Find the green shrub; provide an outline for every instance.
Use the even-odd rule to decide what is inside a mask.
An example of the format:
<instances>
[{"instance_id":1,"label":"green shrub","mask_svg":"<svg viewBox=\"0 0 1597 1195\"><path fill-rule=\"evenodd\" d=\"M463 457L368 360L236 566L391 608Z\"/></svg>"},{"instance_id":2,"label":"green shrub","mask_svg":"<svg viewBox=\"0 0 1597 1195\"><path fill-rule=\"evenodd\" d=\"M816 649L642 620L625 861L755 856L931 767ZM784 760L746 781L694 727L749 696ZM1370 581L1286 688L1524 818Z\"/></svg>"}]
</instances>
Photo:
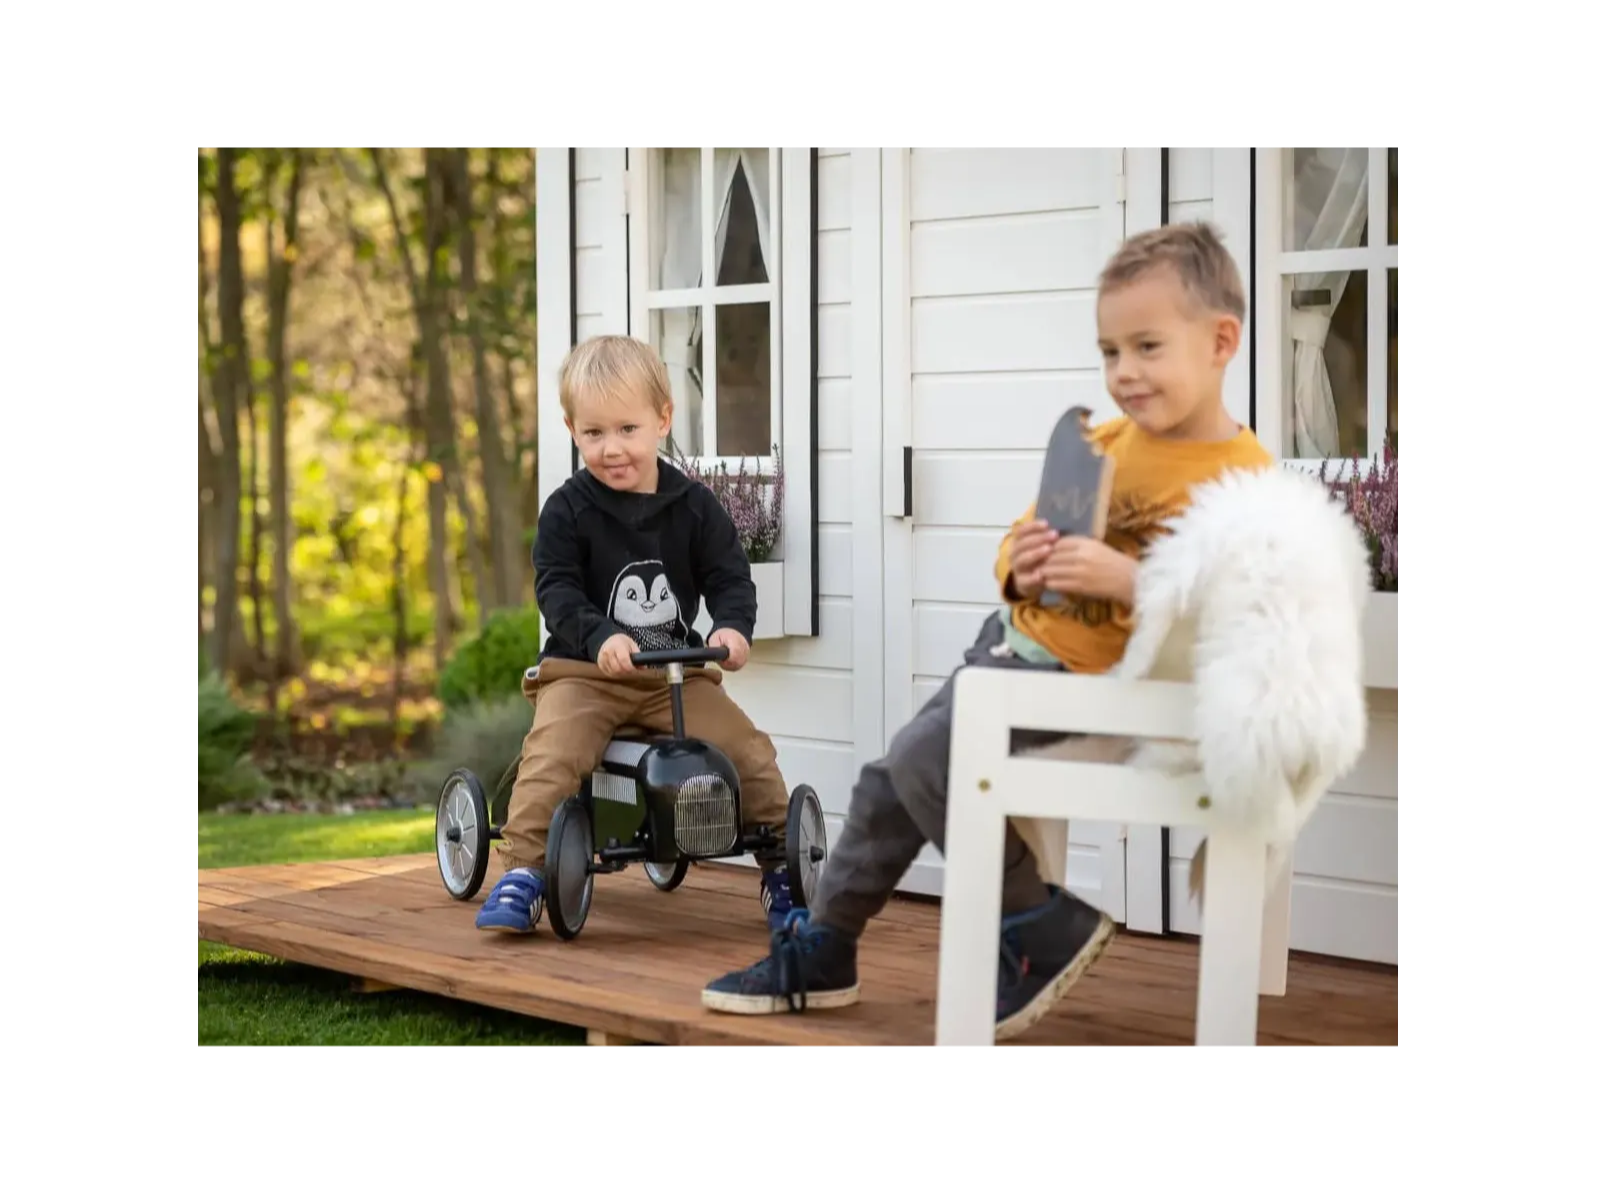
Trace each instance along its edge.
<instances>
[{"instance_id":1,"label":"green shrub","mask_svg":"<svg viewBox=\"0 0 1597 1195\"><path fill-rule=\"evenodd\" d=\"M433 738L433 749L428 759L411 765L406 774L406 788L411 798L424 803L435 801L448 774L458 767L467 767L480 779L492 807L502 806L512 782L506 774L519 758L522 744L532 724L533 707L519 691L515 695L475 702L447 711ZM504 780L504 791L500 795L500 780Z\"/></svg>"},{"instance_id":2,"label":"green shrub","mask_svg":"<svg viewBox=\"0 0 1597 1195\"><path fill-rule=\"evenodd\" d=\"M499 610L490 616L480 634L462 643L443 669L438 682L438 697L447 709L458 709L474 702L520 694L522 676L527 668L536 663L539 650L539 614L534 606L516 610Z\"/></svg>"},{"instance_id":3,"label":"green shrub","mask_svg":"<svg viewBox=\"0 0 1597 1195\"><path fill-rule=\"evenodd\" d=\"M255 731L256 717L235 702L224 680L212 672L199 681L198 797L200 809L208 809L227 802L254 798L264 792L264 780L249 754Z\"/></svg>"}]
</instances>

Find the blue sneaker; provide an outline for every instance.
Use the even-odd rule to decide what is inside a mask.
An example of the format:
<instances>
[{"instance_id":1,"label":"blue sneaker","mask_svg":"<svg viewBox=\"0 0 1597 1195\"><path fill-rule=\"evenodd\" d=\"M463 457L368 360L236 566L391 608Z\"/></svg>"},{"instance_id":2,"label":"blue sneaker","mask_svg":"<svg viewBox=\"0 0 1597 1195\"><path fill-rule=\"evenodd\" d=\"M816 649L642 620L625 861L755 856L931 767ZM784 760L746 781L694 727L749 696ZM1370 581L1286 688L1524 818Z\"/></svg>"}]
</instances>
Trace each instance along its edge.
<instances>
[{"instance_id":1,"label":"blue sneaker","mask_svg":"<svg viewBox=\"0 0 1597 1195\"><path fill-rule=\"evenodd\" d=\"M829 927L809 924L807 909L792 910L781 928L773 933L771 954L752 966L716 979L700 992L704 1007L717 1012L746 1015L763 1015L845 1007L859 1001L859 987L855 962L856 941Z\"/></svg>"},{"instance_id":2,"label":"blue sneaker","mask_svg":"<svg viewBox=\"0 0 1597 1195\"><path fill-rule=\"evenodd\" d=\"M1051 900L1036 909L1006 917L1002 920L995 1032L995 1041L1008 1040L1030 1028L1058 1003L1098 958L1117 932L1114 919L1062 889L1049 884Z\"/></svg>"},{"instance_id":3,"label":"blue sneaker","mask_svg":"<svg viewBox=\"0 0 1597 1195\"><path fill-rule=\"evenodd\" d=\"M518 933L530 933L540 918L543 905L543 878L538 872L522 869L514 869L503 876L496 884L485 901L476 918L476 928Z\"/></svg>"},{"instance_id":4,"label":"blue sneaker","mask_svg":"<svg viewBox=\"0 0 1597 1195\"><path fill-rule=\"evenodd\" d=\"M761 884L761 902L766 912L769 930L774 933L784 927L793 908L790 883L787 869L783 867L772 871L762 873Z\"/></svg>"}]
</instances>

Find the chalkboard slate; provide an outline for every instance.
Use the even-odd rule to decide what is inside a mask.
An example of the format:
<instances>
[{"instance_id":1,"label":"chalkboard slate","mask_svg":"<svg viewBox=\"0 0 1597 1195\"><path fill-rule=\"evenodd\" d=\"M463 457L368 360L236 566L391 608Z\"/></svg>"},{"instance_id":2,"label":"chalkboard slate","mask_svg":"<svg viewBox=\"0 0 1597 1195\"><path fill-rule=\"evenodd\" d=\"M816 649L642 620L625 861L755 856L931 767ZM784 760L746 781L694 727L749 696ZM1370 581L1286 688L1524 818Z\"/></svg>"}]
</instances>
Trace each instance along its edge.
<instances>
[{"instance_id":1,"label":"chalkboard slate","mask_svg":"<svg viewBox=\"0 0 1597 1195\"><path fill-rule=\"evenodd\" d=\"M1056 424L1046 451L1036 509L1037 517L1047 522L1062 536L1074 535L1104 538L1115 463L1087 440L1089 409L1079 406L1069 409ZM1057 605L1062 599L1054 593L1045 590L1040 600L1043 605Z\"/></svg>"}]
</instances>

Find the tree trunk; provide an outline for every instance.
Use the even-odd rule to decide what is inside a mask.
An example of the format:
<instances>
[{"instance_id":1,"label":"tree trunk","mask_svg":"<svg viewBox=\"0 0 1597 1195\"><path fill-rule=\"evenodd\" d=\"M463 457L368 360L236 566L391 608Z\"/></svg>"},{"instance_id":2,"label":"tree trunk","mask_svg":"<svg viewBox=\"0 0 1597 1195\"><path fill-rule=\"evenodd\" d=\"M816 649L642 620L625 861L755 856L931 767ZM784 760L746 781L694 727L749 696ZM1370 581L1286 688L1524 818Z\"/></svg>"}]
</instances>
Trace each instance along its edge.
<instances>
[{"instance_id":1,"label":"tree trunk","mask_svg":"<svg viewBox=\"0 0 1597 1195\"><path fill-rule=\"evenodd\" d=\"M425 286L425 307L428 313L424 349L427 365L427 413L430 453L441 469L439 505L443 509L443 491L453 492L465 524L466 553L477 596L476 628L481 629L485 604L489 604L488 581L474 509L468 499L466 482L454 422L449 356L449 283L444 266L449 248L452 215L448 192L448 164L443 150L426 149L424 215L428 261ZM435 546L441 554L447 549L442 522Z\"/></svg>"},{"instance_id":2,"label":"tree trunk","mask_svg":"<svg viewBox=\"0 0 1597 1195\"><path fill-rule=\"evenodd\" d=\"M207 632L205 590L214 573L213 560L214 553L213 532L215 494L217 483L217 450L206 415L206 399L207 381L214 364L209 322L209 271L204 241L204 205L202 197L198 205L198 325L201 348L198 393L199 438L198 479L199 492L198 609L198 643L204 651Z\"/></svg>"},{"instance_id":3,"label":"tree trunk","mask_svg":"<svg viewBox=\"0 0 1597 1195\"><path fill-rule=\"evenodd\" d=\"M453 188L459 232L460 284L466 310L475 392L479 450L487 508L492 566L492 592L479 594L480 607L491 608L520 606L523 583L519 550L520 518L511 471L506 460L498 410L492 390L480 316L476 271L477 246L473 220L471 181L467 148L456 148L453 155Z\"/></svg>"},{"instance_id":4,"label":"tree trunk","mask_svg":"<svg viewBox=\"0 0 1597 1195\"><path fill-rule=\"evenodd\" d=\"M220 444L214 525L216 536L216 600L213 619L213 665L224 673L231 668L237 627L240 532L240 484L239 399L248 386L248 357L245 349L243 319L244 294L240 242L241 211L235 184L236 150L218 148L216 204L220 230L218 273L218 297L221 343L214 388Z\"/></svg>"},{"instance_id":5,"label":"tree trunk","mask_svg":"<svg viewBox=\"0 0 1597 1195\"><path fill-rule=\"evenodd\" d=\"M273 545L273 606L278 620L272 673L279 677L293 676L299 668L299 646L292 606L290 560L292 547L287 452L288 396L288 372L286 337L294 264L299 254L298 219L304 150L295 148L292 152L281 256L269 263L269 309L268 352L271 369L270 443L269 453L271 526Z\"/></svg>"},{"instance_id":6,"label":"tree trunk","mask_svg":"<svg viewBox=\"0 0 1597 1195\"><path fill-rule=\"evenodd\" d=\"M254 388L252 379L243 397L249 441L249 457L247 503L250 534L249 553L249 593L251 602L254 638L249 663L251 677L267 676L267 708L275 717L276 705L276 685L266 664L267 648L264 626L264 605L260 575L262 528L258 498L260 441ZM269 257L271 233L268 225L267 233Z\"/></svg>"},{"instance_id":7,"label":"tree trunk","mask_svg":"<svg viewBox=\"0 0 1597 1195\"><path fill-rule=\"evenodd\" d=\"M399 711L404 682L405 669L410 646L405 576L407 564L404 542L409 477L419 458L423 441L420 430L421 419L417 408L414 374L407 376L405 386L407 425L409 435L407 457L400 471L398 502L394 530L393 553L392 606L395 618L394 655L394 668L390 702L390 719L397 747L399 732Z\"/></svg>"}]
</instances>

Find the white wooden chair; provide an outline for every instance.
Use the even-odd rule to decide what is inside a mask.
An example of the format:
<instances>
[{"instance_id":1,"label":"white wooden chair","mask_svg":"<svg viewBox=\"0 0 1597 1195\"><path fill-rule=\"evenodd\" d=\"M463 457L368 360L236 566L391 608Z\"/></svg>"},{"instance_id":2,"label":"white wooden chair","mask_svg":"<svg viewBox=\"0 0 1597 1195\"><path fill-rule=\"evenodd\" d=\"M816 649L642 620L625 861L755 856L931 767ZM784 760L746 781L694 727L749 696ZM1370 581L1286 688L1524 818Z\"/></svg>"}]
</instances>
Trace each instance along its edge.
<instances>
[{"instance_id":1,"label":"white wooden chair","mask_svg":"<svg viewBox=\"0 0 1597 1195\"><path fill-rule=\"evenodd\" d=\"M1119 667L1107 677L967 667L955 679L939 973L937 1043L993 1043L1005 820L1010 817L1037 857L1044 878L1062 886L1069 819L1198 828L1206 834L1196 1037L1198 1044L1255 1044L1259 994L1285 994L1293 844L1327 788L1358 761L1366 734L1361 623L1370 585L1368 552L1354 524L1318 481L1292 470L1230 474L1195 491L1191 505L1147 551L1137 574L1137 622ZM1011 754L1012 730L1070 731L1082 736L1027 754Z\"/></svg>"},{"instance_id":2,"label":"white wooden chair","mask_svg":"<svg viewBox=\"0 0 1597 1195\"><path fill-rule=\"evenodd\" d=\"M1286 843L1267 869L1268 843L1263 831L1225 822L1210 806L1201 774L1170 776L1124 763L1132 738L1193 740L1193 685L966 667L955 680L936 1027L937 1044L993 1044L1005 819L1015 817L1017 830L1033 849L1045 880L1063 886L1068 819L1200 828L1208 835L1196 1033L1197 1044L1255 1044L1259 994L1284 995L1290 913L1290 852ZM1090 735L1024 754L1010 755L1013 729L1081 732ZM1278 874L1267 893L1267 874Z\"/></svg>"}]
</instances>

